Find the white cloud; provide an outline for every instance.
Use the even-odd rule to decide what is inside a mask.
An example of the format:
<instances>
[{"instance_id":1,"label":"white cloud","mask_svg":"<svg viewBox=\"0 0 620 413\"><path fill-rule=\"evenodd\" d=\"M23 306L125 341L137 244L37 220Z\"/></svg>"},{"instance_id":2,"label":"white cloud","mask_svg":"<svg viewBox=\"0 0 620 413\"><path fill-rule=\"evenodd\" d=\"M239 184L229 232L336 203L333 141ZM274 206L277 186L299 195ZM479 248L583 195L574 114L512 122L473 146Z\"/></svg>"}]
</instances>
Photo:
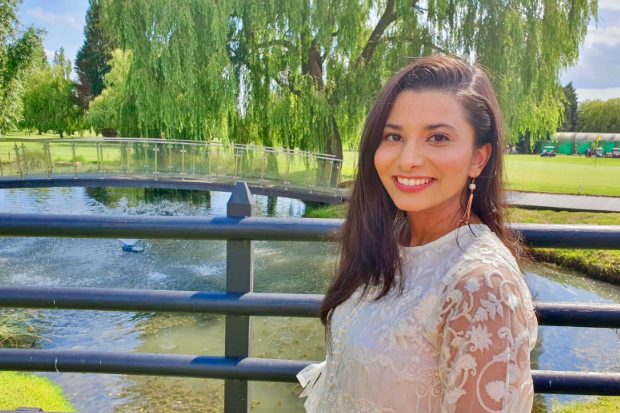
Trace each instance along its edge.
<instances>
[{"instance_id":1,"label":"white cloud","mask_svg":"<svg viewBox=\"0 0 620 413\"><path fill-rule=\"evenodd\" d=\"M599 7L599 9L610 10L615 10L620 11L620 1L616 0L600 0L598 1Z\"/></svg>"},{"instance_id":2,"label":"white cloud","mask_svg":"<svg viewBox=\"0 0 620 413\"><path fill-rule=\"evenodd\" d=\"M585 48L590 47L595 44L603 44L607 46L614 47L620 45L620 24L615 26L600 28L596 29L589 32L585 42Z\"/></svg>"},{"instance_id":3,"label":"white cloud","mask_svg":"<svg viewBox=\"0 0 620 413\"><path fill-rule=\"evenodd\" d=\"M53 58L54 52L46 48L44 50L46 56L48 60L51 60Z\"/></svg>"},{"instance_id":4,"label":"white cloud","mask_svg":"<svg viewBox=\"0 0 620 413\"><path fill-rule=\"evenodd\" d=\"M82 29L83 25L83 20L77 18L73 16L66 14L59 14L47 11L42 8L38 6L36 7L25 10L26 13L31 16L34 20L51 25L67 26L76 29Z\"/></svg>"},{"instance_id":5,"label":"white cloud","mask_svg":"<svg viewBox=\"0 0 620 413\"><path fill-rule=\"evenodd\" d=\"M615 87L611 88L577 88L576 91L579 101L582 102L586 100L597 100L595 99L605 100L613 98L620 98L620 87Z\"/></svg>"}]
</instances>

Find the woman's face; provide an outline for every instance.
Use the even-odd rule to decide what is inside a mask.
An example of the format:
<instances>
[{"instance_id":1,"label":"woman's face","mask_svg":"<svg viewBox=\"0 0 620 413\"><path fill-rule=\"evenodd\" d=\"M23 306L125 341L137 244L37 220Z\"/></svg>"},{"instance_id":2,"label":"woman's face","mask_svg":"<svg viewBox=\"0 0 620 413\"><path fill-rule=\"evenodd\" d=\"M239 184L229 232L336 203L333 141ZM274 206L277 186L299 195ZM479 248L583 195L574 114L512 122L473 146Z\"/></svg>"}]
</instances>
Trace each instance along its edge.
<instances>
[{"instance_id":1,"label":"woman's face","mask_svg":"<svg viewBox=\"0 0 620 413\"><path fill-rule=\"evenodd\" d=\"M476 149L474 143L475 138L473 129L462 106L453 95L442 91L418 91L406 90L399 94L388 116L379 147L374 156L375 167L383 184L396 206L401 210L409 212L431 211L440 208L444 211L461 211L461 194L470 181L469 177L476 177L480 174L490 155L491 146L486 144Z\"/></svg>"}]
</instances>

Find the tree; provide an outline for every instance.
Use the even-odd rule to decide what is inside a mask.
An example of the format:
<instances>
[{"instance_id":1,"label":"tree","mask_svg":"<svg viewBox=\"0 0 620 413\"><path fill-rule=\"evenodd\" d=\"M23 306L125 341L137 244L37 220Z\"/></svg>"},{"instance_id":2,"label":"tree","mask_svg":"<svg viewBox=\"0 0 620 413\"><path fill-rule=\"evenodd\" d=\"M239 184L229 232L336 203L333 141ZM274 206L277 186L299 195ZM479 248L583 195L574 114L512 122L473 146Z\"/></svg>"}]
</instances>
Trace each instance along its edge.
<instances>
[{"instance_id":1,"label":"tree","mask_svg":"<svg viewBox=\"0 0 620 413\"><path fill-rule=\"evenodd\" d=\"M564 97L563 102L563 109L564 116L562 124L558 130L561 131L577 131L577 114L578 104L576 92L571 81L565 86L563 88Z\"/></svg>"},{"instance_id":2,"label":"tree","mask_svg":"<svg viewBox=\"0 0 620 413\"><path fill-rule=\"evenodd\" d=\"M597 100L585 101L579 105L578 114L578 130L585 132L620 133L620 98L616 98L605 101Z\"/></svg>"},{"instance_id":3,"label":"tree","mask_svg":"<svg viewBox=\"0 0 620 413\"><path fill-rule=\"evenodd\" d=\"M558 86L558 72L576 62L589 20L596 15L597 0L515 0L510 2L467 0L371 0L339 0L283 2L279 0L221 0L217 2L194 0L171 3L166 0L137 0L129 3L118 0L102 0L106 28L118 37L120 46L134 54L126 88L134 94L139 127L141 135L201 139L215 133L237 142L254 142L319 151L342 156L343 144L353 145L358 141L364 117L382 83L411 57L439 53L457 54L480 63L490 70L513 138L527 130L535 137L554 132L560 122L562 105Z\"/></svg>"},{"instance_id":4,"label":"tree","mask_svg":"<svg viewBox=\"0 0 620 413\"><path fill-rule=\"evenodd\" d=\"M80 104L84 109L88 108L88 104L91 100L100 95L104 87L104 75L110 71L110 66L109 62L112 57L112 51L114 48L114 43L106 34L103 30L100 17L101 13L101 6L99 0L89 0L89 8L86 15L86 20L84 30L84 43L76 55L75 68L78 78L77 93Z\"/></svg>"},{"instance_id":5,"label":"tree","mask_svg":"<svg viewBox=\"0 0 620 413\"><path fill-rule=\"evenodd\" d=\"M41 133L52 130L59 134L61 138L67 133L71 133L78 129L81 116L81 111L77 103L77 97L75 93L75 83L70 79L71 63L64 55L62 47L54 56L52 67L43 67L32 75L25 84L23 102L24 127L36 129Z\"/></svg>"},{"instance_id":6,"label":"tree","mask_svg":"<svg viewBox=\"0 0 620 413\"><path fill-rule=\"evenodd\" d=\"M118 49L112 52L112 58L110 62L111 69L104 77L104 88L101 94L91 101L86 119L88 125L105 136L112 136L116 135L116 129L123 136L137 136L138 132L136 127L137 123L134 99L127 90L127 78L132 60L132 54Z\"/></svg>"},{"instance_id":7,"label":"tree","mask_svg":"<svg viewBox=\"0 0 620 413\"><path fill-rule=\"evenodd\" d=\"M44 58L44 54L41 39L42 32L32 27L19 33L16 9L20 2L19 0L0 0L0 134L9 129L15 128L21 117L22 108L21 99L23 88L22 82L24 77L32 66L41 62Z\"/></svg>"}]
</instances>

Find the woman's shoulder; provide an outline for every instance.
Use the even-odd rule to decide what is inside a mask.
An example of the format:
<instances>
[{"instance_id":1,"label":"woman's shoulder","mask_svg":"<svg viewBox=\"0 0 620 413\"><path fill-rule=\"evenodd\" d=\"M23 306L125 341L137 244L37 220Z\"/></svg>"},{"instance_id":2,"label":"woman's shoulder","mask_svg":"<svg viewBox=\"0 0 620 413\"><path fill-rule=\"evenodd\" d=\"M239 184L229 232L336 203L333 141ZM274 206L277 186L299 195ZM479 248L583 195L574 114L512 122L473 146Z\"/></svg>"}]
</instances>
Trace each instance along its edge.
<instances>
[{"instance_id":1,"label":"woman's shoulder","mask_svg":"<svg viewBox=\"0 0 620 413\"><path fill-rule=\"evenodd\" d=\"M514 257L510 251L489 228L479 235L462 254L460 261L453 268L445 282L444 302L458 303L471 301L486 304L493 303L498 306L504 305L513 310L519 307L525 311L527 319L534 319L534 313L531 295L522 273Z\"/></svg>"},{"instance_id":2,"label":"woman's shoulder","mask_svg":"<svg viewBox=\"0 0 620 413\"><path fill-rule=\"evenodd\" d=\"M495 268L520 274L520 270L516 260L508 248L492 230L485 225L479 225L471 237L471 241L467 245L460 257L457 268L461 272L468 272L491 268Z\"/></svg>"},{"instance_id":3,"label":"woman's shoulder","mask_svg":"<svg viewBox=\"0 0 620 413\"><path fill-rule=\"evenodd\" d=\"M447 290L453 289L464 290L471 289L476 285L483 286L487 289L499 288L500 285L509 284L513 285L519 289L526 289L523 275L515 258L510 251L493 231L486 226L481 226L448 273L445 282Z\"/></svg>"}]
</instances>

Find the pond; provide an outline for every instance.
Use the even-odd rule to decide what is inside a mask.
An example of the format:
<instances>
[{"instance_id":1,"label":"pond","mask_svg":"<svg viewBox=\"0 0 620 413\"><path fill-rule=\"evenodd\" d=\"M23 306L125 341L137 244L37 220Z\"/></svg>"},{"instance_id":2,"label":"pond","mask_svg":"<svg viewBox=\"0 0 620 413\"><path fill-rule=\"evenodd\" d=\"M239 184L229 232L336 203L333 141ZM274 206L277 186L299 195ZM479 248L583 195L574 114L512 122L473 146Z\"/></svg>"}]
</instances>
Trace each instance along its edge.
<instances>
[{"instance_id":1,"label":"pond","mask_svg":"<svg viewBox=\"0 0 620 413\"><path fill-rule=\"evenodd\" d=\"M140 254L122 251L120 241L113 239L0 238L0 285L100 287L224 291L225 241L141 240L144 252ZM76 349L222 356L224 349L223 316L201 315L72 311L28 310L37 334L39 347L49 349ZM220 192L202 193L135 189L40 188L0 190L0 212L64 214L147 215L187 216L192 215L224 216L229 194ZM42 373L63 387L67 397L79 411L118 412L193 412L197 411L222 412L223 381L145 376ZM324 293L335 267L334 244L314 242L255 242L255 292ZM534 368L553 370L620 371L620 332L616 330L583 328L540 327L539 343L532 358ZM324 354L322 326L317 319L296 318L254 317L252 321L252 356L257 357L321 360ZM546 265L534 265L527 268L526 279L537 301L608 302L620 303L620 288ZM298 384L250 382L250 397L254 412L303 412ZM256 196L256 209L259 216L302 216L305 206L297 200ZM577 396L537 396L537 411L546 412L555 403L574 400Z\"/></svg>"}]
</instances>

